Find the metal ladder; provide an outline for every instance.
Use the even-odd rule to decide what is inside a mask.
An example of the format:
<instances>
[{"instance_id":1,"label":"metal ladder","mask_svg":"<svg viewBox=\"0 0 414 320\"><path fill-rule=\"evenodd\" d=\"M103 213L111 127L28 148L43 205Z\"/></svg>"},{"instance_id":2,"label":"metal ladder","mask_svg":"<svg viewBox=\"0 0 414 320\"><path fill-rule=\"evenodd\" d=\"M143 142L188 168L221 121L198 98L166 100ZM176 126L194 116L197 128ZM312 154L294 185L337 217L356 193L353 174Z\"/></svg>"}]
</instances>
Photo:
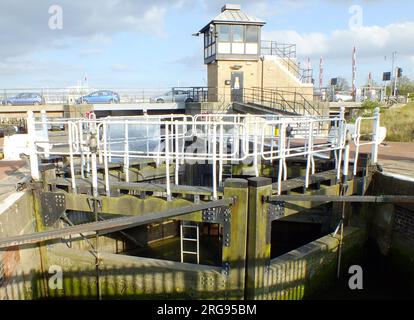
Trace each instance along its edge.
<instances>
[{"instance_id":1,"label":"metal ladder","mask_svg":"<svg viewBox=\"0 0 414 320\"><path fill-rule=\"evenodd\" d=\"M232 172L233 164L229 163L231 164L223 164L223 172L222 177L225 178L232 178Z\"/></svg>"},{"instance_id":2,"label":"metal ladder","mask_svg":"<svg viewBox=\"0 0 414 320\"><path fill-rule=\"evenodd\" d=\"M181 263L185 262L184 260L184 256L187 255L196 255L197 260L197 264L199 264L199 228L198 224L194 224L190 222L182 221L181 220L180 229L180 233L181 255ZM187 242L196 243L196 251L188 251L184 250L184 242ZM195 229L196 231L196 238L190 238L186 237L185 232L186 228L188 230Z\"/></svg>"}]
</instances>

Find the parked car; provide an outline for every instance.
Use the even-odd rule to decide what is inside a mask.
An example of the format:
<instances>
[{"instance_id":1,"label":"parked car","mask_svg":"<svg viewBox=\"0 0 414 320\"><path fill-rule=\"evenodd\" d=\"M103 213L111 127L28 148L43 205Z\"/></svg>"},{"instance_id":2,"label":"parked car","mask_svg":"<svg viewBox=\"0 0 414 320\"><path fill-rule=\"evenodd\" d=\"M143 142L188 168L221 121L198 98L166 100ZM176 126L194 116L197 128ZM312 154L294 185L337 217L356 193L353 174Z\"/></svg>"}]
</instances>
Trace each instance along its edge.
<instances>
[{"instance_id":1,"label":"parked car","mask_svg":"<svg viewBox=\"0 0 414 320\"><path fill-rule=\"evenodd\" d=\"M193 102L193 97L192 99L189 95L189 91L183 90L174 90L176 89L169 91L160 96L157 96L151 99L152 102Z\"/></svg>"},{"instance_id":2,"label":"parked car","mask_svg":"<svg viewBox=\"0 0 414 320\"><path fill-rule=\"evenodd\" d=\"M334 96L333 102L348 102L353 101L353 97L351 93L343 92L336 92Z\"/></svg>"},{"instance_id":3,"label":"parked car","mask_svg":"<svg viewBox=\"0 0 414 320\"><path fill-rule=\"evenodd\" d=\"M41 105L45 104L45 100L43 96L41 94L35 93L20 93L13 97L8 98L3 100L2 104L7 105Z\"/></svg>"},{"instance_id":4,"label":"parked car","mask_svg":"<svg viewBox=\"0 0 414 320\"><path fill-rule=\"evenodd\" d=\"M116 103L120 103L120 98L118 94L112 91L108 90L99 90L101 91L96 91L89 94L76 99L76 103L79 104L95 104Z\"/></svg>"}]
</instances>

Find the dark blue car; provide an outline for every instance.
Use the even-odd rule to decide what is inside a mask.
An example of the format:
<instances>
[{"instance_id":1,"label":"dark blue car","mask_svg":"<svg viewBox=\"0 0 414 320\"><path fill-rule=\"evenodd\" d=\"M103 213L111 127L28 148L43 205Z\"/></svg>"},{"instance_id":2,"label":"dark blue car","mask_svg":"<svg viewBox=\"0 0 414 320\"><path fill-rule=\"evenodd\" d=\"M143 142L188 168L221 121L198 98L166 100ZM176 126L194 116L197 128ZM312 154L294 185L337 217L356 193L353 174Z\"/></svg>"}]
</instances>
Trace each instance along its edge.
<instances>
[{"instance_id":1,"label":"dark blue car","mask_svg":"<svg viewBox=\"0 0 414 320\"><path fill-rule=\"evenodd\" d=\"M120 103L120 99L118 94L112 91L108 90L101 90L99 91L93 92L85 96L79 97L76 101L77 104L95 104L116 103Z\"/></svg>"},{"instance_id":2,"label":"dark blue car","mask_svg":"<svg viewBox=\"0 0 414 320\"><path fill-rule=\"evenodd\" d=\"M21 93L17 95L3 100L3 104L8 105L41 105L45 104L45 100L43 96L37 93Z\"/></svg>"}]
</instances>

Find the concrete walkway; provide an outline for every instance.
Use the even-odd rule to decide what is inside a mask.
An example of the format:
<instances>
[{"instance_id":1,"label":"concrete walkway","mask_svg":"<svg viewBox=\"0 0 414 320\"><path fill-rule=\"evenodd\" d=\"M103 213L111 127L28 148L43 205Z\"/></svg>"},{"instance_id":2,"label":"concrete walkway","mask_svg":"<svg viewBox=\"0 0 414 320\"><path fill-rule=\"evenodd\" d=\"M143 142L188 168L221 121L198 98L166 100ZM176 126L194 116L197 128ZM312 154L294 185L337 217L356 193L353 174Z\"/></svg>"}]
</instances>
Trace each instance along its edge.
<instances>
[{"instance_id":1,"label":"concrete walkway","mask_svg":"<svg viewBox=\"0 0 414 320\"><path fill-rule=\"evenodd\" d=\"M382 167L384 172L392 174L402 175L414 179L414 142L385 142L379 146L378 162ZM363 152L370 152L372 146L364 146L359 149ZM352 146L351 149L351 160L353 159L354 155Z\"/></svg>"},{"instance_id":2,"label":"concrete walkway","mask_svg":"<svg viewBox=\"0 0 414 320\"><path fill-rule=\"evenodd\" d=\"M30 170L25 160L12 161L0 160L0 201L2 201L10 196L11 194L16 192L16 185L19 180L26 176L30 174ZM0 149L2 152L3 146L3 138L0 138Z\"/></svg>"}]
</instances>

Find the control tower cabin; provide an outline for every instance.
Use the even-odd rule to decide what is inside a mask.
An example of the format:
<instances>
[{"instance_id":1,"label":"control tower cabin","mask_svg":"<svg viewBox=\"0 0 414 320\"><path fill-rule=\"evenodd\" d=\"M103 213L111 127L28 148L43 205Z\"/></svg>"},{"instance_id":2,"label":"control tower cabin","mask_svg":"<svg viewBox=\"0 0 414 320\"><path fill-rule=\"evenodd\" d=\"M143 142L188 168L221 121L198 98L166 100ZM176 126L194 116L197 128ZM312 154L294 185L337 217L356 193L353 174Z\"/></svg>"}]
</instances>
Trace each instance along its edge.
<instances>
[{"instance_id":1,"label":"control tower cabin","mask_svg":"<svg viewBox=\"0 0 414 320\"><path fill-rule=\"evenodd\" d=\"M313 95L313 88L310 71L301 69L296 60L296 46L292 44L283 44L272 41L261 41L261 28L266 22L243 12L240 5L232 4L226 4L222 8L220 13L198 32L204 35L204 62L207 66L207 74L210 99L216 101L222 100L231 101L239 101L251 88L262 89L260 88L275 89L292 92L296 91L306 96L311 100Z\"/></svg>"}]
</instances>

